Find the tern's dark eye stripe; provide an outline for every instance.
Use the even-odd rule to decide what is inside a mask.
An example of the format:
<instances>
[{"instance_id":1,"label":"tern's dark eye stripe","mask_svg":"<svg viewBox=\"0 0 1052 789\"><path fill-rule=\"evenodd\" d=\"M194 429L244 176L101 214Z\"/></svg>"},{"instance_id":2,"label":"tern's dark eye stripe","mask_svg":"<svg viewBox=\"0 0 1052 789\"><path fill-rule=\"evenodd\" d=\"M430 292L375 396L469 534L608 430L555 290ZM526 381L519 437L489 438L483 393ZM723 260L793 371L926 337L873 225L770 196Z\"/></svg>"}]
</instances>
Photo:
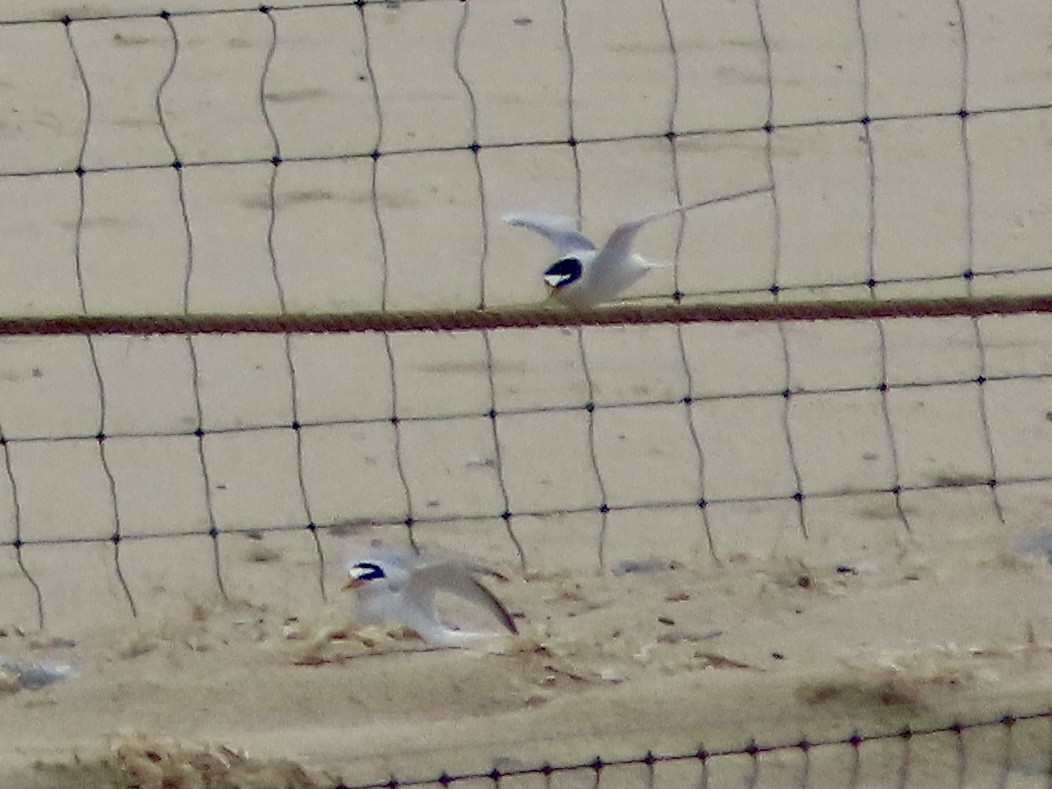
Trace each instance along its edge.
<instances>
[{"instance_id":1,"label":"tern's dark eye stripe","mask_svg":"<svg viewBox=\"0 0 1052 789\"><path fill-rule=\"evenodd\" d=\"M349 574L360 580L373 580L385 577L385 573L381 567L375 564L367 562L356 563L351 569Z\"/></svg>"},{"instance_id":2,"label":"tern's dark eye stripe","mask_svg":"<svg viewBox=\"0 0 1052 789\"><path fill-rule=\"evenodd\" d=\"M544 273L544 278L547 284L554 288L561 288L581 278L583 268L580 259L573 257L567 257L554 262Z\"/></svg>"}]
</instances>

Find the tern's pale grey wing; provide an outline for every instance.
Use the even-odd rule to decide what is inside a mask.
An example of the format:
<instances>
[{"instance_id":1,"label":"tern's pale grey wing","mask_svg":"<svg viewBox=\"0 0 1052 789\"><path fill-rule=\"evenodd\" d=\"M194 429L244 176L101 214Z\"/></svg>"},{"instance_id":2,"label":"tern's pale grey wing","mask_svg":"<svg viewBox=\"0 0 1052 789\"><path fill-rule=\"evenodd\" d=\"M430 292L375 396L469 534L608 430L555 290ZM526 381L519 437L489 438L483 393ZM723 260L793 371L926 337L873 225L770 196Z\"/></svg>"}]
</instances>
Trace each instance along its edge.
<instances>
[{"instance_id":1,"label":"tern's pale grey wing","mask_svg":"<svg viewBox=\"0 0 1052 789\"><path fill-rule=\"evenodd\" d=\"M562 215L550 214L508 213L502 217L505 222L511 225L530 229L546 237L552 244L560 255L573 252L591 251L595 249L595 245L585 236L574 228L570 219Z\"/></svg>"},{"instance_id":2,"label":"tern's pale grey wing","mask_svg":"<svg viewBox=\"0 0 1052 789\"><path fill-rule=\"evenodd\" d=\"M473 573L483 573L501 577L499 573L480 566L451 559L422 559L412 572L407 591L410 596L417 599L432 601L435 592L442 591L452 594L487 609L512 633L518 633L517 627L509 612L496 597L473 577Z\"/></svg>"},{"instance_id":3,"label":"tern's pale grey wing","mask_svg":"<svg viewBox=\"0 0 1052 789\"><path fill-rule=\"evenodd\" d=\"M639 230L646 224L654 220L682 212L687 209L678 207L672 210L654 213L632 220L624 222L615 229L592 264L594 276L601 276L604 269L621 265L626 258L631 255L633 242Z\"/></svg>"},{"instance_id":4,"label":"tern's pale grey wing","mask_svg":"<svg viewBox=\"0 0 1052 789\"><path fill-rule=\"evenodd\" d=\"M660 212L652 213L636 219L624 222L615 229L592 264L593 276L605 276L604 269L617 268L632 251L632 244L639 230L646 224L657 219L719 203L727 202L772 191L770 186L721 196Z\"/></svg>"}]
</instances>

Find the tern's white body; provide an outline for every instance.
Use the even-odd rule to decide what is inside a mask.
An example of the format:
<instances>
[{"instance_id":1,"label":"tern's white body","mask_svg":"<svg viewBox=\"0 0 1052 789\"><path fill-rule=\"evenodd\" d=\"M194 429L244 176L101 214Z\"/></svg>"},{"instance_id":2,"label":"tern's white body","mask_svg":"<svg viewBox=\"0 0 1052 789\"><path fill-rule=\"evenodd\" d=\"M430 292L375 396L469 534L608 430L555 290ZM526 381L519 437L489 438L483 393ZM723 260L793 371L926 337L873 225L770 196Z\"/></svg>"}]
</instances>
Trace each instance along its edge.
<instances>
[{"instance_id":1,"label":"tern's white body","mask_svg":"<svg viewBox=\"0 0 1052 789\"><path fill-rule=\"evenodd\" d=\"M441 622L435 610L435 597L438 592L453 594L488 610L512 633L518 632L514 621L499 600L473 577L480 574L500 575L481 566L449 558L416 555L408 552L386 550L371 552L363 558L351 560L347 564L349 579L346 586L355 589L357 617L362 624L397 624L415 631L430 644L436 646L463 646L476 644L493 639L494 633L467 632L451 629Z\"/></svg>"},{"instance_id":2,"label":"tern's white body","mask_svg":"<svg viewBox=\"0 0 1052 789\"><path fill-rule=\"evenodd\" d=\"M552 285L551 297L569 307L576 309L589 308L612 300L636 283L652 269L665 265L650 263L637 253L631 253L617 261L615 265L594 265L603 252L585 251L577 254L581 263L582 273L579 281L558 286Z\"/></svg>"}]
</instances>

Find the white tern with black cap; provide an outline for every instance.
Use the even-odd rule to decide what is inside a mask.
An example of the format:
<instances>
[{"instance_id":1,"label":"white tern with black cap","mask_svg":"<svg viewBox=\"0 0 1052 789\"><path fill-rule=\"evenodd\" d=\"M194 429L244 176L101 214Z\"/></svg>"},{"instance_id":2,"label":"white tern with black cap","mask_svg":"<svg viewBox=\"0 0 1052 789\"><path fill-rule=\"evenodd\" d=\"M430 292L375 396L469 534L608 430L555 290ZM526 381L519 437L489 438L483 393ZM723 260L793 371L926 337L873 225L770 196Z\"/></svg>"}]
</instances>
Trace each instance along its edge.
<instances>
[{"instance_id":1,"label":"white tern with black cap","mask_svg":"<svg viewBox=\"0 0 1052 789\"><path fill-rule=\"evenodd\" d=\"M442 591L475 604L491 613L505 629L514 634L518 632L514 620L500 601L475 578L480 574L504 579L499 573L477 564L456 558L388 549L374 549L364 556L346 561L348 579L343 588L355 590L357 619L363 624L397 624L413 630L432 646L471 646L492 640L498 634L482 632L467 632L450 628L440 620L435 608L435 596Z\"/></svg>"},{"instance_id":2,"label":"white tern with black cap","mask_svg":"<svg viewBox=\"0 0 1052 789\"><path fill-rule=\"evenodd\" d=\"M559 257L543 274L549 290L549 297L571 308L584 309L609 301L639 280L651 269L662 265L649 262L632 250L633 242L639 230L648 223L657 219L689 211L706 206L769 192L769 187L723 196L626 221L615 229L601 249L574 227L572 220L562 215L550 214L508 213L501 218L508 224L533 230L547 238L555 248Z\"/></svg>"}]
</instances>

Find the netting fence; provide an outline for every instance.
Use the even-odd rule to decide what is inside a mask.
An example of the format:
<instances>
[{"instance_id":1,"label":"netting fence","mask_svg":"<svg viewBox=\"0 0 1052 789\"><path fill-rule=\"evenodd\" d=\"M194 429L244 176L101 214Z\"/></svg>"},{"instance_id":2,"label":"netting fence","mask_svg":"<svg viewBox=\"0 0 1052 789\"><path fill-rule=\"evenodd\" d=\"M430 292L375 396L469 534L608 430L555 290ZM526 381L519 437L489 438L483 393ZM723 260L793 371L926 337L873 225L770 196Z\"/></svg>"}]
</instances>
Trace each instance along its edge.
<instances>
[{"instance_id":1,"label":"netting fence","mask_svg":"<svg viewBox=\"0 0 1052 789\"><path fill-rule=\"evenodd\" d=\"M89 4L47 18L31 3L0 11L0 68L8 111L0 128L0 312L7 335L0 342L0 595L5 623L60 632L144 616L170 594L194 589L306 608L333 599L343 536L361 529L419 547L462 547L525 573L616 571L653 555L717 565L737 557L820 549L837 558L916 537L935 543L1037 531L1052 488L1052 318L1046 315L1052 277L1049 8L1034 2L999 15L978 2L731 3L666 0L618 4L564 0L527 4L491 0L358 1L215 8L213 3ZM608 326L568 313L521 309L538 300L545 246L496 221L503 210L561 210L598 229L635 214L757 187L770 192L648 226L638 246L673 264L647 276ZM815 753L849 754L851 786L883 747L905 787L916 736L870 739L866 731L838 747L755 748L717 759L675 756L555 770L473 776L480 785L723 785L711 766L728 763L744 785L812 785ZM246 539L277 547L290 562L240 562ZM938 731L966 784L961 726ZM768 754L796 762L784 782L759 769ZM1014 717L987 726L1010 742ZM1047 784L1047 753L1034 774Z\"/></svg>"},{"instance_id":2,"label":"netting fence","mask_svg":"<svg viewBox=\"0 0 1052 789\"><path fill-rule=\"evenodd\" d=\"M1010 786L1047 786L1049 782L1047 757L1049 712L1019 717L1007 715L999 719L915 731L907 728L891 733L875 733L865 737L856 732L841 739L813 742L806 740L779 745L750 743L734 750L709 751L703 747L689 753L665 754L648 753L638 758L607 760L597 757L587 763L501 770L462 775L443 775L431 780L391 780L347 789L376 789L418 786L612 787L715 786L778 787L841 786Z\"/></svg>"}]
</instances>

